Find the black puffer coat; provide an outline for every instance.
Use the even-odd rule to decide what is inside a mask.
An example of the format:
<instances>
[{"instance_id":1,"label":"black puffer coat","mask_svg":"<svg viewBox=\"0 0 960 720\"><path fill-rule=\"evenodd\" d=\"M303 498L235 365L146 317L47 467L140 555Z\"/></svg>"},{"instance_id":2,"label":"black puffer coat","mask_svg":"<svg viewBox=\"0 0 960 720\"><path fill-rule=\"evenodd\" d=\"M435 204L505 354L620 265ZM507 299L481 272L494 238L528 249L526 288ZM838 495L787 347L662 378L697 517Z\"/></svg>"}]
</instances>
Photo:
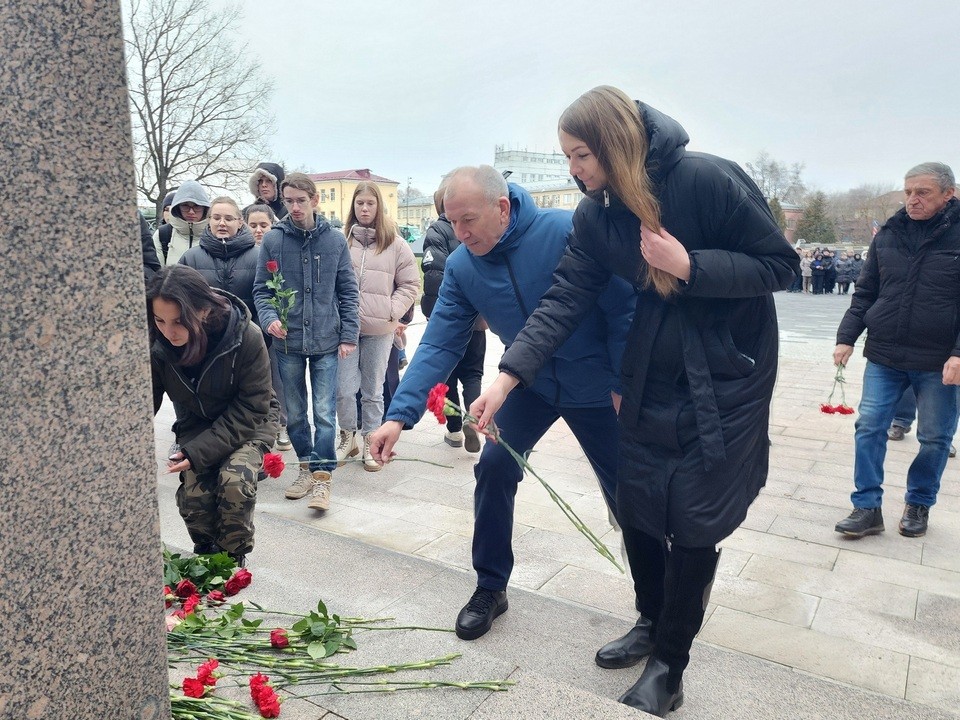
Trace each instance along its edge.
<instances>
[{"instance_id":1,"label":"black puffer coat","mask_svg":"<svg viewBox=\"0 0 960 720\"><path fill-rule=\"evenodd\" d=\"M249 312L236 296L220 292L230 300L232 308L221 341L214 347L209 347L194 381L177 363L179 353L160 333L156 332L151 354L154 406L158 412L165 392L177 404L179 417L174 426L177 441L198 473L216 468L233 452L247 443L257 443L264 453L272 447L279 429L279 405L273 393L269 358L259 328L251 323Z\"/></svg>"},{"instance_id":2,"label":"black puffer coat","mask_svg":"<svg viewBox=\"0 0 960 720\"><path fill-rule=\"evenodd\" d=\"M222 240L214 236L208 226L201 236L199 245L190 249L180 258L179 262L195 269L202 274L210 286L226 291L240 298L250 311L254 322L259 322L253 297L253 286L259 258L259 249L256 245L253 235L247 226L243 225L235 236L227 240Z\"/></svg>"},{"instance_id":3,"label":"black puffer coat","mask_svg":"<svg viewBox=\"0 0 960 720\"><path fill-rule=\"evenodd\" d=\"M428 319L437 300L443 277L447 258L461 243L456 237L450 222L442 215L427 229L424 237L422 265L423 273L423 294L421 300L421 310Z\"/></svg>"},{"instance_id":4,"label":"black puffer coat","mask_svg":"<svg viewBox=\"0 0 960 720\"><path fill-rule=\"evenodd\" d=\"M960 213L960 200L953 198L940 213L928 222L925 236L912 248L907 239L908 223L914 223L903 208L890 218L872 240L867 258L856 284L850 307L841 321L837 336L838 344L853 345L866 328L867 334L863 355L873 362L902 370L939 371L950 356L960 356Z\"/></svg>"},{"instance_id":5,"label":"black puffer coat","mask_svg":"<svg viewBox=\"0 0 960 720\"><path fill-rule=\"evenodd\" d=\"M766 479L769 453L768 415L777 369L778 329L772 292L787 288L799 270L799 259L782 234L757 187L736 164L718 157L685 151L688 135L677 122L648 106L638 103L650 143L647 165L661 208L662 226L682 243L690 254L691 276L679 294L668 302L646 289L639 298L622 367L624 394L620 415L623 430L618 488L618 512L622 522L655 536L669 534L679 545L704 546L718 542L738 526ZM613 273L642 287L647 268L639 253L640 222L617 197L602 192L581 202L574 217L574 236L556 272L555 283L504 356L499 367L529 385L538 370L581 319ZM701 459L691 470L636 480L633 461L644 440L631 430L637 427L646 387L654 382L673 382L677 375L685 375L695 416ZM679 338L666 348L655 346L662 323L668 314ZM667 498L680 495L692 513L668 518ZM673 368L674 378L657 377L650 367Z\"/></svg>"}]
</instances>

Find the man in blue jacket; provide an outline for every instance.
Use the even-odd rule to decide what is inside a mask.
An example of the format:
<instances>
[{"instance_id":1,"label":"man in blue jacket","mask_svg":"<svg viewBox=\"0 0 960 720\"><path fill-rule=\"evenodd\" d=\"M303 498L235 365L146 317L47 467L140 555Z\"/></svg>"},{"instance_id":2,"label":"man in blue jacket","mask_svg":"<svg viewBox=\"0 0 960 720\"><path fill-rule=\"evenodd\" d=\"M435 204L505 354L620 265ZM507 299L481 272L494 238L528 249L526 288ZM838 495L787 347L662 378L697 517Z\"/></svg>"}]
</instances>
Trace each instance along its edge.
<instances>
[{"instance_id":1,"label":"man in blue jacket","mask_svg":"<svg viewBox=\"0 0 960 720\"><path fill-rule=\"evenodd\" d=\"M290 213L263 237L253 291L259 321L264 331L273 337L287 408L289 436L300 461L310 461L309 466L301 464L299 476L284 494L289 499L298 499L312 493L308 507L318 510L328 510L332 484L332 472L335 467L336 401L338 360L356 349L359 338L359 293L357 279L343 233L333 229L316 211L319 199L314 182L304 173L291 173L281 182L281 196ZM282 323L273 301L275 292L266 285L273 275L266 266L275 262L283 281L283 289L295 290L286 323ZM306 373L309 368L314 426L313 437L307 416Z\"/></svg>"},{"instance_id":2,"label":"man in blue jacket","mask_svg":"<svg viewBox=\"0 0 960 720\"><path fill-rule=\"evenodd\" d=\"M573 222L570 211L538 208L524 188L510 184L491 166L458 168L448 176L444 199L444 211L462 245L449 255L442 284L427 328L386 415L386 422L370 438L371 454L380 463L388 461L402 429L414 426L423 414L429 389L446 379L464 353L479 315L508 347L553 281L551 276L566 247ZM527 454L557 419L565 419L598 476L606 502L615 516L617 420L612 398L636 298L634 287L617 279L601 297L600 310L594 311L556 354L529 388L513 390L495 418L503 440L519 453ZM507 610L506 586L514 564L511 543L515 494L522 475L521 468L500 444L486 443L476 468L475 519L472 556L479 582L476 591L457 617L456 632L461 639L472 640L485 634L498 616Z\"/></svg>"}]
</instances>

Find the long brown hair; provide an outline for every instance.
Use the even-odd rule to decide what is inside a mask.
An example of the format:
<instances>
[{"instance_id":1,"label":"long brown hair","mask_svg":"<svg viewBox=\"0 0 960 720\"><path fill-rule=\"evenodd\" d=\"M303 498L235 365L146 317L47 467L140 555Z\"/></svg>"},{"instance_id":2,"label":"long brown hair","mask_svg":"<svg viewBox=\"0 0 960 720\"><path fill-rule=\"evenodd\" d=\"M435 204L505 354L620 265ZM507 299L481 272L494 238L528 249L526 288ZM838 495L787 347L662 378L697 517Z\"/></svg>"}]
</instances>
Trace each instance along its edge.
<instances>
[{"instance_id":1,"label":"long brown hair","mask_svg":"<svg viewBox=\"0 0 960 720\"><path fill-rule=\"evenodd\" d=\"M156 327L153 310L153 302L157 297L180 306L180 324L188 330L189 338L176 364L189 367L202 361L207 351L208 333L222 328L228 316L230 305L228 300L211 289L203 275L189 266L179 264L164 267L149 279L146 289L148 323L151 343L161 334Z\"/></svg>"},{"instance_id":2,"label":"long brown hair","mask_svg":"<svg viewBox=\"0 0 960 720\"><path fill-rule=\"evenodd\" d=\"M350 207L345 225L348 243L352 243L351 235L352 227L358 223L356 216L354 202L361 193L371 193L377 200L377 208L372 227L375 229L377 254L381 253L394 241L397 231L395 223L386 215L382 195L379 188L374 182L362 181L357 186L350 201Z\"/></svg>"},{"instance_id":3,"label":"long brown hair","mask_svg":"<svg viewBox=\"0 0 960 720\"><path fill-rule=\"evenodd\" d=\"M643 224L655 231L660 231L660 205L652 189L652 183L645 167L648 150L647 134L636 103L622 91L610 86L599 86L583 94L564 111L559 121L559 129L585 143L596 157L606 177L609 188ZM665 298L678 291L678 279L666 271L647 266L645 286L652 286L659 295Z\"/></svg>"}]
</instances>

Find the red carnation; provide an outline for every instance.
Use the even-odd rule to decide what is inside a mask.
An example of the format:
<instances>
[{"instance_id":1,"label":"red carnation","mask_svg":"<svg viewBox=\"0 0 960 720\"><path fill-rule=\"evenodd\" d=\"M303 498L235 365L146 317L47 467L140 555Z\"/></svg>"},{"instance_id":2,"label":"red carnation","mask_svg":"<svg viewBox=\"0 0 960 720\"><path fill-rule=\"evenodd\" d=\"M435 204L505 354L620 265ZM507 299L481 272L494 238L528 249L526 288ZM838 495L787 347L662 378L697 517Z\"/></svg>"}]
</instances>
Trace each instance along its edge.
<instances>
[{"instance_id":1,"label":"red carnation","mask_svg":"<svg viewBox=\"0 0 960 720\"><path fill-rule=\"evenodd\" d=\"M269 681L269 677L262 674L258 672L254 675L250 677L249 684L251 688L260 687L266 685Z\"/></svg>"},{"instance_id":2,"label":"red carnation","mask_svg":"<svg viewBox=\"0 0 960 720\"><path fill-rule=\"evenodd\" d=\"M195 585L188 579L183 579L176 585L176 594L180 599L185 599L196 593L197 590Z\"/></svg>"},{"instance_id":3,"label":"red carnation","mask_svg":"<svg viewBox=\"0 0 960 720\"><path fill-rule=\"evenodd\" d=\"M184 694L188 697L195 698L202 698L205 692L205 686L203 682L196 678L185 678L182 685Z\"/></svg>"},{"instance_id":4,"label":"red carnation","mask_svg":"<svg viewBox=\"0 0 960 720\"><path fill-rule=\"evenodd\" d=\"M836 408L829 404L825 403L820 405L820 412L827 414L833 414L837 412Z\"/></svg>"},{"instance_id":5,"label":"red carnation","mask_svg":"<svg viewBox=\"0 0 960 720\"><path fill-rule=\"evenodd\" d=\"M192 613L201 602L201 597L197 594L193 594L183 602L183 611L185 615Z\"/></svg>"},{"instance_id":6,"label":"red carnation","mask_svg":"<svg viewBox=\"0 0 960 720\"><path fill-rule=\"evenodd\" d=\"M252 575L248 569L241 568L227 581L224 588L226 595L231 596L236 594L241 590L249 586L252 580Z\"/></svg>"},{"instance_id":7,"label":"red carnation","mask_svg":"<svg viewBox=\"0 0 960 720\"><path fill-rule=\"evenodd\" d=\"M278 478L284 470L285 464L281 455L277 453L268 453L264 455L263 464L263 468L267 475L272 478Z\"/></svg>"},{"instance_id":8,"label":"red carnation","mask_svg":"<svg viewBox=\"0 0 960 720\"><path fill-rule=\"evenodd\" d=\"M270 636L271 645L275 648L283 649L289 646L289 638L286 630L282 628L278 628L271 631Z\"/></svg>"},{"instance_id":9,"label":"red carnation","mask_svg":"<svg viewBox=\"0 0 960 720\"><path fill-rule=\"evenodd\" d=\"M279 269L279 263L275 260L268 260L266 263L266 268L268 272L272 273L276 273Z\"/></svg>"},{"instance_id":10,"label":"red carnation","mask_svg":"<svg viewBox=\"0 0 960 720\"><path fill-rule=\"evenodd\" d=\"M446 416L444 411L446 400L446 395L449 389L448 386L442 383L438 383L429 391L426 408L434 414L440 424L446 423Z\"/></svg>"},{"instance_id":11,"label":"red carnation","mask_svg":"<svg viewBox=\"0 0 960 720\"><path fill-rule=\"evenodd\" d=\"M280 698L273 692L270 697L261 702L258 706L261 716L265 718L275 718L279 717L280 711Z\"/></svg>"},{"instance_id":12,"label":"red carnation","mask_svg":"<svg viewBox=\"0 0 960 720\"><path fill-rule=\"evenodd\" d=\"M225 600L225 596L223 592L219 590L215 590L208 593L206 599L208 603L223 603Z\"/></svg>"},{"instance_id":13,"label":"red carnation","mask_svg":"<svg viewBox=\"0 0 960 720\"><path fill-rule=\"evenodd\" d=\"M219 664L217 659L212 658L199 666L197 673L197 679L201 681L204 685L215 686L218 677L214 675L214 671L218 668Z\"/></svg>"},{"instance_id":14,"label":"red carnation","mask_svg":"<svg viewBox=\"0 0 960 720\"><path fill-rule=\"evenodd\" d=\"M838 405L834 408L836 413L847 415L853 414L855 412L853 408L844 404Z\"/></svg>"}]
</instances>

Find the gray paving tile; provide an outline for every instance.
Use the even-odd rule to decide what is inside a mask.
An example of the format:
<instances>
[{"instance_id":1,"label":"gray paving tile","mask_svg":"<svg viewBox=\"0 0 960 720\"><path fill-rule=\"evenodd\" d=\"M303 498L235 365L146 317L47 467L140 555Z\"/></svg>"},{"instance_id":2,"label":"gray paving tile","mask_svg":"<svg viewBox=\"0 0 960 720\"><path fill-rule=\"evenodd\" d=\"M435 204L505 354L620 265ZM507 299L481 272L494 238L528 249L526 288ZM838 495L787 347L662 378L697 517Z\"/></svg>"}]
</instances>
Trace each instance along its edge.
<instances>
[{"instance_id":1,"label":"gray paving tile","mask_svg":"<svg viewBox=\"0 0 960 720\"><path fill-rule=\"evenodd\" d=\"M880 649L854 640L844 639L718 606L699 636L702 641L716 644L812 673L816 675L856 685L896 697L904 697L909 658L906 654Z\"/></svg>"},{"instance_id":2,"label":"gray paving tile","mask_svg":"<svg viewBox=\"0 0 960 720\"><path fill-rule=\"evenodd\" d=\"M870 610L880 609L884 612L910 619L916 616L918 590L875 580L864 578L857 574L844 573L841 569L828 570L760 555L753 555L739 574L743 578L793 590L822 598L827 598Z\"/></svg>"}]
</instances>

